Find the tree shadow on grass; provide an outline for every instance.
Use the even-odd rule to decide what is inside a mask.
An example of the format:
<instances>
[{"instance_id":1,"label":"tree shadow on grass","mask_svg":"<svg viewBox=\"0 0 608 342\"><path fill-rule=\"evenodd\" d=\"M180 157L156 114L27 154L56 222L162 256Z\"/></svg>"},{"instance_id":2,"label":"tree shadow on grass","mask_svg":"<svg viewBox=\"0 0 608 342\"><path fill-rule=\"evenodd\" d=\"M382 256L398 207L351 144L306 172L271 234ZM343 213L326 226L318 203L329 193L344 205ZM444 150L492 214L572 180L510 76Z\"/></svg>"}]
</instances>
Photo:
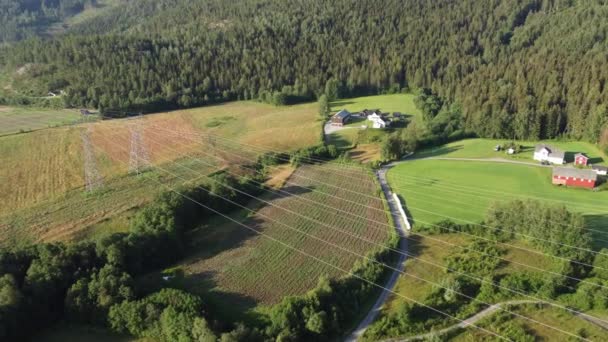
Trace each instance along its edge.
<instances>
[{"instance_id":1,"label":"tree shadow on grass","mask_svg":"<svg viewBox=\"0 0 608 342\"><path fill-rule=\"evenodd\" d=\"M293 185L288 185L283 187L280 191L278 191L277 197L284 198L285 198L289 197L298 195L297 196L312 192L317 188L313 186L306 187Z\"/></svg>"},{"instance_id":2,"label":"tree shadow on grass","mask_svg":"<svg viewBox=\"0 0 608 342\"><path fill-rule=\"evenodd\" d=\"M574 155L577 153L573 152L564 152L564 161L565 163L569 163L574 162Z\"/></svg>"},{"instance_id":3,"label":"tree shadow on grass","mask_svg":"<svg viewBox=\"0 0 608 342\"><path fill-rule=\"evenodd\" d=\"M355 102L353 101L345 100L341 100L339 101L335 101L330 104L333 110L336 107L342 107L354 104Z\"/></svg>"},{"instance_id":4,"label":"tree shadow on grass","mask_svg":"<svg viewBox=\"0 0 608 342\"><path fill-rule=\"evenodd\" d=\"M531 152L533 152L535 148L535 146L530 146L522 145L520 151L520 153Z\"/></svg>"},{"instance_id":5,"label":"tree shadow on grass","mask_svg":"<svg viewBox=\"0 0 608 342\"><path fill-rule=\"evenodd\" d=\"M418 158L439 157L440 156L455 152L464 148L464 145L457 145L455 146L444 146L436 148L426 149L422 151L416 153L414 157Z\"/></svg>"},{"instance_id":6,"label":"tree shadow on grass","mask_svg":"<svg viewBox=\"0 0 608 342\"><path fill-rule=\"evenodd\" d=\"M325 137L327 144L333 145L337 147L339 149L344 150L351 149L353 146L353 142L350 141L341 135L335 133L331 133Z\"/></svg>"},{"instance_id":7,"label":"tree shadow on grass","mask_svg":"<svg viewBox=\"0 0 608 342\"><path fill-rule=\"evenodd\" d=\"M216 271L206 271L187 276L182 279L180 287L202 296L206 307L213 318L226 323L243 321L250 324L259 323L260 316L251 312L259 303L253 298L244 294L227 290L221 289L216 281L218 272Z\"/></svg>"},{"instance_id":8,"label":"tree shadow on grass","mask_svg":"<svg viewBox=\"0 0 608 342\"><path fill-rule=\"evenodd\" d=\"M585 215L584 218L585 222L585 226L589 231L591 233L593 248L598 250L602 248L608 248L608 229L608 214L599 214L597 215Z\"/></svg>"},{"instance_id":9,"label":"tree shadow on grass","mask_svg":"<svg viewBox=\"0 0 608 342\"><path fill-rule=\"evenodd\" d=\"M588 164L594 165L593 164L603 163L604 161L602 157L593 157L588 160Z\"/></svg>"}]
</instances>

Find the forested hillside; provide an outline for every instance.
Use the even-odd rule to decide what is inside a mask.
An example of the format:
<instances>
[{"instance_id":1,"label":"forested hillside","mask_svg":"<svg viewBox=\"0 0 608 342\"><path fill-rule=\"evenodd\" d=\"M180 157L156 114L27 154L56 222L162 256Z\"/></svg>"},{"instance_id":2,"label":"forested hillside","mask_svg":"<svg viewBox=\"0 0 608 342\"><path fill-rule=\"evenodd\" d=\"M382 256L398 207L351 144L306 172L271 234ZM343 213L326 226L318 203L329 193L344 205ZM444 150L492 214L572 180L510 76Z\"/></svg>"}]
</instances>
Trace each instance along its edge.
<instances>
[{"instance_id":1,"label":"forested hillside","mask_svg":"<svg viewBox=\"0 0 608 342\"><path fill-rule=\"evenodd\" d=\"M23 96L36 96L19 88L19 84L37 84L36 91L65 90L64 102L70 106L100 107L104 110L156 110L164 108L185 107L238 99L259 99L280 104L315 99L331 78L338 80L342 97L400 90L404 88L429 88L447 104L460 104L462 129L482 136L527 139L556 137L563 134L596 142L602 126L608 121L608 91L605 86L608 75L608 0L436 0L306 0L292 1L270 0L196 0L135 0L73 27L70 34L50 40L28 40L4 49L2 61L4 73L9 75L24 65L39 65L26 82L16 83L4 94L5 102L28 102Z\"/></svg>"},{"instance_id":2,"label":"forested hillside","mask_svg":"<svg viewBox=\"0 0 608 342\"><path fill-rule=\"evenodd\" d=\"M94 0L0 0L0 43L15 41L38 35L51 24L76 14L88 7L95 6L98 1Z\"/></svg>"}]
</instances>

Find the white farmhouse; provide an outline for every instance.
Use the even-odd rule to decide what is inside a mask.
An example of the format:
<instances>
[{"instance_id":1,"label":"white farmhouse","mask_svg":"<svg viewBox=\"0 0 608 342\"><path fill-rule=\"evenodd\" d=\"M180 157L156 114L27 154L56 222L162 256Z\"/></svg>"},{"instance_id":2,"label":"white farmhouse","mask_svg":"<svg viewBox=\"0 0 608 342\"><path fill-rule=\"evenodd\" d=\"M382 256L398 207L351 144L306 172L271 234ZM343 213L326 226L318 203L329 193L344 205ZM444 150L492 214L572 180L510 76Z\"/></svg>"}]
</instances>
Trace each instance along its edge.
<instances>
[{"instance_id":1,"label":"white farmhouse","mask_svg":"<svg viewBox=\"0 0 608 342\"><path fill-rule=\"evenodd\" d=\"M372 125L373 128L384 128L389 125L389 121L388 123L386 120L376 113L374 113L370 115L369 114L368 119L370 122L371 120L373 124Z\"/></svg>"},{"instance_id":2,"label":"white farmhouse","mask_svg":"<svg viewBox=\"0 0 608 342\"><path fill-rule=\"evenodd\" d=\"M565 153L549 146L544 144L540 144L535 146L534 156L534 160L541 161L545 161L554 164L560 164L558 165L564 164Z\"/></svg>"}]
</instances>

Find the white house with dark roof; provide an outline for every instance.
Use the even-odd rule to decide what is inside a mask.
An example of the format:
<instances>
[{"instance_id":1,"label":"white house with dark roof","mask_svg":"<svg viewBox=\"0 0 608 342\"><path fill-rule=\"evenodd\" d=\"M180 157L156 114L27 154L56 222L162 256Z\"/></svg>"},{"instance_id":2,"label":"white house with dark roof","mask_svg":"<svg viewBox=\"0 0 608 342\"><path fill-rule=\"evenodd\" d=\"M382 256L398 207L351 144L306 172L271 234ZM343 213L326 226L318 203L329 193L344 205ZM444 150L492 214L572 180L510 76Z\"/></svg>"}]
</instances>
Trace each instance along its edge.
<instances>
[{"instance_id":1,"label":"white house with dark roof","mask_svg":"<svg viewBox=\"0 0 608 342\"><path fill-rule=\"evenodd\" d=\"M544 144L540 144L535 146L534 156L534 160L541 161L545 161L553 164L557 164L561 165L564 164L565 153L564 152Z\"/></svg>"},{"instance_id":2,"label":"white house with dark roof","mask_svg":"<svg viewBox=\"0 0 608 342\"><path fill-rule=\"evenodd\" d=\"M372 127L375 128L385 128L390 125L390 121L387 120L377 113L375 111L374 113L368 116L368 120L373 122L372 123Z\"/></svg>"}]
</instances>

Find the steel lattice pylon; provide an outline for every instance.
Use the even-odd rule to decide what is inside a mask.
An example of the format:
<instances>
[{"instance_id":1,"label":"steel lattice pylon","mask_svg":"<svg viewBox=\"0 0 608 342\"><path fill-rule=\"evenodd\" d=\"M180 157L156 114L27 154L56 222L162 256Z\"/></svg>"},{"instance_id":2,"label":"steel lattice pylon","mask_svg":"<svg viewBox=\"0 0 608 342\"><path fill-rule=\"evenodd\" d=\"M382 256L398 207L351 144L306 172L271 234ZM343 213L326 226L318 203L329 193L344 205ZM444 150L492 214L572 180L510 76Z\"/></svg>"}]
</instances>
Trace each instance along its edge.
<instances>
[{"instance_id":1,"label":"steel lattice pylon","mask_svg":"<svg viewBox=\"0 0 608 342\"><path fill-rule=\"evenodd\" d=\"M129 168L129 172L138 174L142 172L150 165L149 156L143 140L143 134L142 130L141 119L136 119L134 124L130 125L131 140L130 155Z\"/></svg>"},{"instance_id":2,"label":"steel lattice pylon","mask_svg":"<svg viewBox=\"0 0 608 342\"><path fill-rule=\"evenodd\" d=\"M86 188L87 192L91 192L103 186L103 179L98 170L95 157L94 152L93 146L90 139L91 127L90 125L86 130L81 130L81 137L83 146L84 158L84 165Z\"/></svg>"}]
</instances>

